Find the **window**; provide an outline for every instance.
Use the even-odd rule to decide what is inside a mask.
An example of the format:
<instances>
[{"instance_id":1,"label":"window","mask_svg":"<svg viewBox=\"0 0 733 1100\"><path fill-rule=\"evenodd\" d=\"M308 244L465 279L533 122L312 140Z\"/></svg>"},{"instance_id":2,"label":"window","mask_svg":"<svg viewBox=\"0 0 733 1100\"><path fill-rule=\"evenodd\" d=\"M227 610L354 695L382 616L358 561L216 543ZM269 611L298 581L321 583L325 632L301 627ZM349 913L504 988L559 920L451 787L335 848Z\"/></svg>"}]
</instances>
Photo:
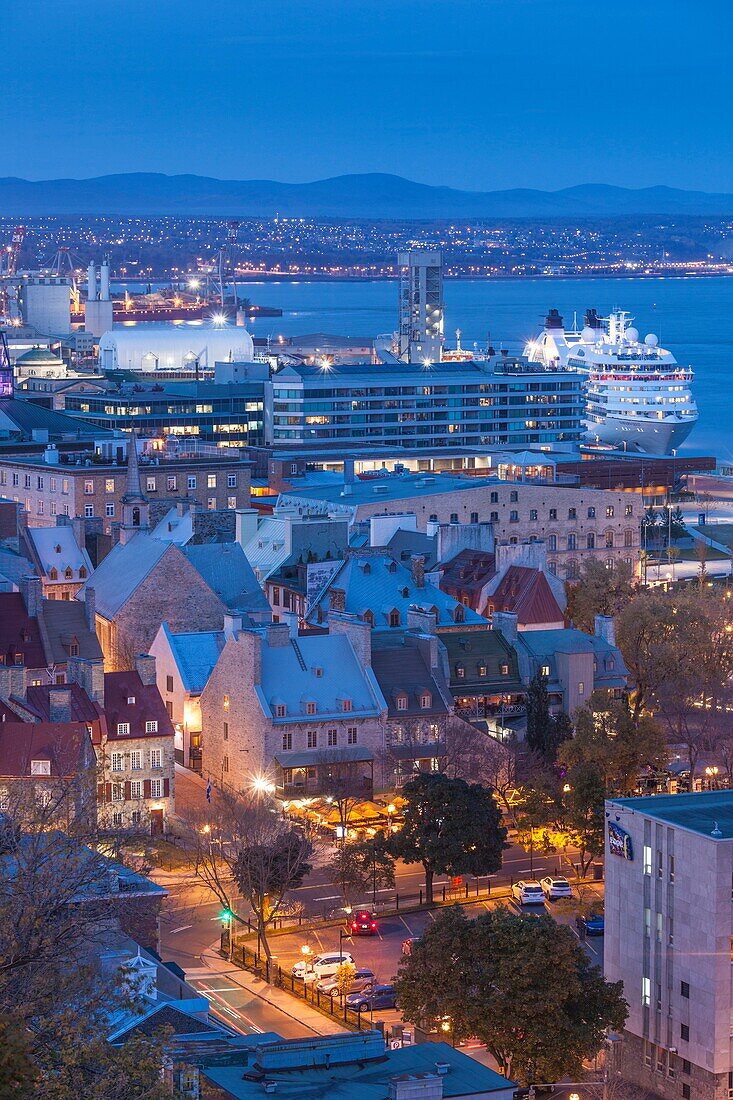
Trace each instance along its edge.
<instances>
[{"instance_id":1,"label":"window","mask_svg":"<svg viewBox=\"0 0 733 1100\"><path fill-rule=\"evenodd\" d=\"M549 511L549 519L556 522L558 513L556 508L550 508Z\"/></svg>"},{"instance_id":2,"label":"window","mask_svg":"<svg viewBox=\"0 0 733 1100\"><path fill-rule=\"evenodd\" d=\"M684 1041L689 1041L689 1037L690 1035L689 1030L689 1026L686 1024L681 1024L680 1031L680 1038Z\"/></svg>"},{"instance_id":3,"label":"window","mask_svg":"<svg viewBox=\"0 0 733 1100\"><path fill-rule=\"evenodd\" d=\"M173 676L167 674L166 679L166 692L173 692L174 688L174 683Z\"/></svg>"},{"instance_id":4,"label":"window","mask_svg":"<svg viewBox=\"0 0 733 1100\"><path fill-rule=\"evenodd\" d=\"M327 732L327 743L329 747L333 747L337 745L338 741L337 729L329 729Z\"/></svg>"},{"instance_id":5,"label":"window","mask_svg":"<svg viewBox=\"0 0 733 1100\"><path fill-rule=\"evenodd\" d=\"M650 985L650 977L642 977L642 991L641 995L642 1005L645 1007L649 1007L651 998Z\"/></svg>"},{"instance_id":6,"label":"window","mask_svg":"<svg viewBox=\"0 0 733 1100\"><path fill-rule=\"evenodd\" d=\"M227 476L227 484L228 488L237 488L237 473L229 473Z\"/></svg>"},{"instance_id":7,"label":"window","mask_svg":"<svg viewBox=\"0 0 733 1100\"><path fill-rule=\"evenodd\" d=\"M682 1086L682 1096L683 1100L690 1100L691 1092L689 1084L683 1083Z\"/></svg>"},{"instance_id":8,"label":"window","mask_svg":"<svg viewBox=\"0 0 733 1100\"><path fill-rule=\"evenodd\" d=\"M122 722L117 724L117 736L125 736L129 735L130 731L130 722Z\"/></svg>"},{"instance_id":9,"label":"window","mask_svg":"<svg viewBox=\"0 0 733 1100\"><path fill-rule=\"evenodd\" d=\"M177 491L177 479L176 475L168 475L166 485L167 483L167 491Z\"/></svg>"},{"instance_id":10,"label":"window","mask_svg":"<svg viewBox=\"0 0 733 1100\"><path fill-rule=\"evenodd\" d=\"M187 489L191 490L195 490L197 487L197 480L195 475L189 475L187 478Z\"/></svg>"},{"instance_id":11,"label":"window","mask_svg":"<svg viewBox=\"0 0 733 1100\"><path fill-rule=\"evenodd\" d=\"M548 536L548 551L553 552L557 552L557 536L553 534Z\"/></svg>"},{"instance_id":12,"label":"window","mask_svg":"<svg viewBox=\"0 0 733 1100\"><path fill-rule=\"evenodd\" d=\"M584 696L585 692L584 686L584 682L579 680L578 685L578 695L580 696Z\"/></svg>"},{"instance_id":13,"label":"window","mask_svg":"<svg viewBox=\"0 0 733 1100\"><path fill-rule=\"evenodd\" d=\"M690 987L688 982L681 981L680 986L680 994L682 998L689 999L690 995Z\"/></svg>"},{"instance_id":14,"label":"window","mask_svg":"<svg viewBox=\"0 0 733 1100\"><path fill-rule=\"evenodd\" d=\"M398 711L406 711L408 706L408 701L406 695L400 694L397 698L396 702Z\"/></svg>"},{"instance_id":15,"label":"window","mask_svg":"<svg viewBox=\"0 0 733 1100\"><path fill-rule=\"evenodd\" d=\"M659 911L656 915L656 938L657 942L661 943L663 936L663 915Z\"/></svg>"},{"instance_id":16,"label":"window","mask_svg":"<svg viewBox=\"0 0 733 1100\"><path fill-rule=\"evenodd\" d=\"M115 489L115 484L113 478L105 478L105 491L108 495L114 493Z\"/></svg>"},{"instance_id":17,"label":"window","mask_svg":"<svg viewBox=\"0 0 733 1100\"><path fill-rule=\"evenodd\" d=\"M111 771L123 771L123 754L120 752L113 752L111 755Z\"/></svg>"},{"instance_id":18,"label":"window","mask_svg":"<svg viewBox=\"0 0 733 1100\"><path fill-rule=\"evenodd\" d=\"M438 522L438 515L434 513L429 515L429 521L431 522Z\"/></svg>"},{"instance_id":19,"label":"window","mask_svg":"<svg viewBox=\"0 0 733 1100\"><path fill-rule=\"evenodd\" d=\"M662 880L663 874L663 854L660 848L657 851L657 877Z\"/></svg>"},{"instance_id":20,"label":"window","mask_svg":"<svg viewBox=\"0 0 733 1100\"><path fill-rule=\"evenodd\" d=\"M652 873L652 850L650 845L644 845L643 850L643 873L649 875Z\"/></svg>"},{"instance_id":21,"label":"window","mask_svg":"<svg viewBox=\"0 0 733 1100\"><path fill-rule=\"evenodd\" d=\"M686 1059L682 1059L682 1073L689 1075L691 1071L691 1065L690 1061Z\"/></svg>"},{"instance_id":22,"label":"window","mask_svg":"<svg viewBox=\"0 0 733 1100\"><path fill-rule=\"evenodd\" d=\"M624 533L624 546L628 548L633 546L633 530L626 530Z\"/></svg>"},{"instance_id":23,"label":"window","mask_svg":"<svg viewBox=\"0 0 733 1100\"><path fill-rule=\"evenodd\" d=\"M37 514L40 515L44 514L44 502L41 500L39 500L37 506Z\"/></svg>"},{"instance_id":24,"label":"window","mask_svg":"<svg viewBox=\"0 0 733 1100\"><path fill-rule=\"evenodd\" d=\"M625 507L625 517L629 517L633 516L633 505L627 504Z\"/></svg>"},{"instance_id":25,"label":"window","mask_svg":"<svg viewBox=\"0 0 733 1100\"><path fill-rule=\"evenodd\" d=\"M223 722L223 740L228 742L229 736L229 726L228 722Z\"/></svg>"},{"instance_id":26,"label":"window","mask_svg":"<svg viewBox=\"0 0 733 1100\"><path fill-rule=\"evenodd\" d=\"M587 549L591 550L595 549L595 536L592 532L587 534L586 543Z\"/></svg>"},{"instance_id":27,"label":"window","mask_svg":"<svg viewBox=\"0 0 733 1100\"><path fill-rule=\"evenodd\" d=\"M50 515L54 518L57 514L57 505L55 501L50 501Z\"/></svg>"},{"instance_id":28,"label":"window","mask_svg":"<svg viewBox=\"0 0 733 1100\"><path fill-rule=\"evenodd\" d=\"M651 1068L652 1064L652 1045L648 1040L644 1040L644 1063L646 1067Z\"/></svg>"},{"instance_id":29,"label":"window","mask_svg":"<svg viewBox=\"0 0 733 1100\"><path fill-rule=\"evenodd\" d=\"M275 705L275 717L282 718L286 716L287 709L286 705L281 703Z\"/></svg>"},{"instance_id":30,"label":"window","mask_svg":"<svg viewBox=\"0 0 733 1100\"><path fill-rule=\"evenodd\" d=\"M456 674L457 678L465 678L465 669L463 665L456 665ZM402 709L406 709L406 707Z\"/></svg>"},{"instance_id":31,"label":"window","mask_svg":"<svg viewBox=\"0 0 733 1100\"><path fill-rule=\"evenodd\" d=\"M491 511L490 516L490 521L493 522L498 522L499 518L499 514L498 511Z\"/></svg>"},{"instance_id":32,"label":"window","mask_svg":"<svg viewBox=\"0 0 733 1100\"><path fill-rule=\"evenodd\" d=\"M94 491L94 481L90 479L84 481L84 495L93 495Z\"/></svg>"},{"instance_id":33,"label":"window","mask_svg":"<svg viewBox=\"0 0 733 1100\"><path fill-rule=\"evenodd\" d=\"M577 547L576 542L576 535L573 533L567 535L567 549L570 551L575 551Z\"/></svg>"},{"instance_id":34,"label":"window","mask_svg":"<svg viewBox=\"0 0 733 1100\"><path fill-rule=\"evenodd\" d=\"M422 693L420 703L422 709L427 709L431 707L432 698L429 693Z\"/></svg>"},{"instance_id":35,"label":"window","mask_svg":"<svg viewBox=\"0 0 733 1100\"><path fill-rule=\"evenodd\" d=\"M514 503L518 502L518 492L516 491L511 491L510 494L510 503Z\"/></svg>"},{"instance_id":36,"label":"window","mask_svg":"<svg viewBox=\"0 0 733 1100\"><path fill-rule=\"evenodd\" d=\"M529 515L530 521L537 521L538 519L538 511L535 509L531 509Z\"/></svg>"},{"instance_id":37,"label":"window","mask_svg":"<svg viewBox=\"0 0 733 1100\"><path fill-rule=\"evenodd\" d=\"M470 524L478 524L479 520L479 512L470 512Z\"/></svg>"},{"instance_id":38,"label":"window","mask_svg":"<svg viewBox=\"0 0 733 1100\"><path fill-rule=\"evenodd\" d=\"M347 742L349 745L353 745L357 744L358 736L358 732L356 727L349 727L347 730Z\"/></svg>"},{"instance_id":39,"label":"window","mask_svg":"<svg viewBox=\"0 0 733 1100\"><path fill-rule=\"evenodd\" d=\"M158 769L162 767L162 749L152 749L150 753L150 766L154 769Z\"/></svg>"},{"instance_id":40,"label":"window","mask_svg":"<svg viewBox=\"0 0 733 1100\"><path fill-rule=\"evenodd\" d=\"M112 821L113 827L119 828L123 826L124 820L124 814L120 811L114 811L112 817Z\"/></svg>"},{"instance_id":41,"label":"window","mask_svg":"<svg viewBox=\"0 0 733 1100\"><path fill-rule=\"evenodd\" d=\"M550 666L547 664L545 664L540 667L540 675L546 678L549 678L550 674Z\"/></svg>"},{"instance_id":42,"label":"window","mask_svg":"<svg viewBox=\"0 0 733 1100\"><path fill-rule=\"evenodd\" d=\"M136 750L131 752L130 756L131 762L131 770L142 770L142 751Z\"/></svg>"},{"instance_id":43,"label":"window","mask_svg":"<svg viewBox=\"0 0 733 1100\"><path fill-rule=\"evenodd\" d=\"M487 666L484 664L480 664L478 668L479 674L481 677L485 677L487 674Z\"/></svg>"},{"instance_id":44,"label":"window","mask_svg":"<svg viewBox=\"0 0 733 1100\"><path fill-rule=\"evenodd\" d=\"M587 510L587 517L590 519L596 519L596 511L595 507L589 507Z\"/></svg>"},{"instance_id":45,"label":"window","mask_svg":"<svg viewBox=\"0 0 733 1100\"><path fill-rule=\"evenodd\" d=\"M148 720L145 724L145 733L149 734L158 732L158 720Z\"/></svg>"},{"instance_id":46,"label":"window","mask_svg":"<svg viewBox=\"0 0 733 1100\"><path fill-rule=\"evenodd\" d=\"M216 510L216 497L211 497L211 496L207 498L207 509L212 511Z\"/></svg>"},{"instance_id":47,"label":"window","mask_svg":"<svg viewBox=\"0 0 733 1100\"><path fill-rule=\"evenodd\" d=\"M94 509L93 505L84 505L84 514L85 518L94 518Z\"/></svg>"},{"instance_id":48,"label":"window","mask_svg":"<svg viewBox=\"0 0 733 1100\"><path fill-rule=\"evenodd\" d=\"M614 548L614 532L609 530L605 534L605 548Z\"/></svg>"},{"instance_id":49,"label":"window","mask_svg":"<svg viewBox=\"0 0 733 1100\"><path fill-rule=\"evenodd\" d=\"M114 518L115 512L115 503L107 503L105 506L105 514L107 518Z\"/></svg>"},{"instance_id":50,"label":"window","mask_svg":"<svg viewBox=\"0 0 733 1100\"><path fill-rule=\"evenodd\" d=\"M568 519L573 520L577 519L577 510L574 506L568 509Z\"/></svg>"},{"instance_id":51,"label":"window","mask_svg":"<svg viewBox=\"0 0 733 1100\"><path fill-rule=\"evenodd\" d=\"M135 705L136 700L134 696L128 696L127 699L127 704L130 705Z\"/></svg>"},{"instance_id":52,"label":"window","mask_svg":"<svg viewBox=\"0 0 733 1100\"><path fill-rule=\"evenodd\" d=\"M308 731L307 736L307 749L313 749L317 748L318 736L316 731Z\"/></svg>"},{"instance_id":53,"label":"window","mask_svg":"<svg viewBox=\"0 0 733 1100\"><path fill-rule=\"evenodd\" d=\"M171 700L167 700L165 704L167 716L171 719L173 719L173 703Z\"/></svg>"},{"instance_id":54,"label":"window","mask_svg":"<svg viewBox=\"0 0 733 1100\"><path fill-rule=\"evenodd\" d=\"M215 473L207 475L207 489L216 489L217 485L217 478Z\"/></svg>"},{"instance_id":55,"label":"window","mask_svg":"<svg viewBox=\"0 0 733 1100\"><path fill-rule=\"evenodd\" d=\"M389 615L389 627L399 627L400 623L400 613L397 609L393 609Z\"/></svg>"},{"instance_id":56,"label":"window","mask_svg":"<svg viewBox=\"0 0 733 1100\"><path fill-rule=\"evenodd\" d=\"M114 802L119 802L124 801L124 785L120 783L113 783L111 789L111 800Z\"/></svg>"},{"instance_id":57,"label":"window","mask_svg":"<svg viewBox=\"0 0 733 1100\"><path fill-rule=\"evenodd\" d=\"M651 909L645 906L643 915L644 937L648 939L651 935Z\"/></svg>"},{"instance_id":58,"label":"window","mask_svg":"<svg viewBox=\"0 0 733 1100\"><path fill-rule=\"evenodd\" d=\"M237 499L235 495L231 495L227 497L227 508L231 510L236 509L237 505Z\"/></svg>"},{"instance_id":59,"label":"window","mask_svg":"<svg viewBox=\"0 0 733 1100\"><path fill-rule=\"evenodd\" d=\"M450 522L453 523L458 523L459 521L458 513L451 513L450 518Z\"/></svg>"},{"instance_id":60,"label":"window","mask_svg":"<svg viewBox=\"0 0 733 1100\"><path fill-rule=\"evenodd\" d=\"M306 704L306 713L309 715L314 715L317 709L315 701L308 701Z\"/></svg>"},{"instance_id":61,"label":"window","mask_svg":"<svg viewBox=\"0 0 733 1100\"><path fill-rule=\"evenodd\" d=\"M675 860L674 855L669 855L668 860L668 874L670 883L673 883L675 879Z\"/></svg>"},{"instance_id":62,"label":"window","mask_svg":"<svg viewBox=\"0 0 733 1100\"><path fill-rule=\"evenodd\" d=\"M344 698L341 700L342 706L342 712L351 712L352 708L352 700L349 698Z\"/></svg>"},{"instance_id":63,"label":"window","mask_svg":"<svg viewBox=\"0 0 733 1100\"><path fill-rule=\"evenodd\" d=\"M229 710L230 702L230 698L228 694L223 695L223 709L227 710L228 708Z\"/></svg>"},{"instance_id":64,"label":"window","mask_svg":"<svg viewBox=\"0 0 733 1100\"><path fill-rule=\"evenodd\" d=\"M156 484L156 478L153 476L147 476L146 481L146 492L155 492L157 487Z\"/></svg>"},{"instance_id":65,"label":"window","mask_svg":"<svg viewBox=\"0 0 733 1100\"><path fill-rule=\"evenodd\" d=\"M499 496L497 491L492 491L490 494L490 504L496 504L499 500Z\"/></svg>"},{"instance_id":66,"label":"window","mask_svg":"<svg viewBox=\"0 0 733 1100\"><path fill-rule=\"evenodd\" d=\"M606 518L614 518L614 506L610 505L606 507Z\"/></svg>"},{"instance_id":67,"label":"window","mask_svg":"<svg viewBox=\"0 0 733 1100\"><path fill-rule=\"evenodd\" d=\"M151 798L162 798L164 789L163 780L158 778L150 781L150 794ZM225 764L224 771L228 771L228 759L225 755L224 760Z\"/></svg>"},{"instance_id":68,"label":"window","mask_svg":"<svg viewBox=\"0 0 733 1100\"><path fill-rule=\"evenodd\" d=\"M515 523L519 522L519 516L517 510L510 511L509 522L511 523Z\"/></svg>"},{"instance_id":69,"label":"window","mask_svg":"<svg viewBox=\"0 0 733 1100\"><path fill-rule=\"evenodd\" d=\"M282 748L284 751L288 751L292 749L292 732L285 732L282 736Z\"/></svg>"}]
</instances>

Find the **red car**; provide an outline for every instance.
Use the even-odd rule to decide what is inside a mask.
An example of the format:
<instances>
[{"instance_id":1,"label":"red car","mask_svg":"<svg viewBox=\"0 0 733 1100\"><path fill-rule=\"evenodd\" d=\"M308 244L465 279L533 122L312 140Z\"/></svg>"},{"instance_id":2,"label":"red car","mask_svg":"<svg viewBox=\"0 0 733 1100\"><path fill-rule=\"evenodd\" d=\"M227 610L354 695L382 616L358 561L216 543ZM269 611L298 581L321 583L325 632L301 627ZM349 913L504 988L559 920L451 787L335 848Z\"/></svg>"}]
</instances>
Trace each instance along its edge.
<instances>
[{"instance_id":1,"label":"red car","mask_svg":"<svg viewBox=\"0 0 733 1100\"><path fill-rule=\"evenodd\" d=\"M358 911L352 915L351 926L351 931L352 935L373 935L377 933L378 929L378 925L375 915L368 911Z\"/></svg>"}]
</instances>

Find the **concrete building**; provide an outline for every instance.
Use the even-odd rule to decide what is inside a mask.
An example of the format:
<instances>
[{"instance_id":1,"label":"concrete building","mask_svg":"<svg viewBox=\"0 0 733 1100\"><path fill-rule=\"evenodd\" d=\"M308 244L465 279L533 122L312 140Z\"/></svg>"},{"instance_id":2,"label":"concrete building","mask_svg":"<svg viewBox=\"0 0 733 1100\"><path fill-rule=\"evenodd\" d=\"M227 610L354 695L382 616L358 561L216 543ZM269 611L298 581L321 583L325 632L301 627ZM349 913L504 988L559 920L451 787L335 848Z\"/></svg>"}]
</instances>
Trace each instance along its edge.
<instances>
[{"instance_id":1,"label":"concrete building","mask_svg":"<svg viewBox=\"0 0 733 1100\"><path fill-rule=\"evenodd\" d=\"M408 363L324 367L316 365L293 365L282 368L266 385L266 439L274 446L320 446L339 443L345 446L387 446L439 450L451 447L522 447L578 442L583 436L581 374L568 369L548 370L518 358L424 365L421 357Z\"/></svg>"},{"instance_id":2,"label":"concrete building","mask_svg":"<svg viewBox=\"0 0 733 1100\"><path fill-rule=\"evenodd\" d=\"M429 524L491 523L495 540L513 545L534 539L546 541L548 570L561 577L577 577L583 561L591 557L605 562L622 561L636 568L640 544L640 522L644 511L641 491L612 491L500 480L492 477L464 477L447 474L406 474L363 480L346 480L337 485L283 492L278 496L278 507L292 507L302 514L345 515L351 524L369 520L371 516L415 512L418 531L426 531Z\"/></svg>"},{"instance_id":3,"label":"concrete building","mask_svg":"<svg viewBox=\"0 0 733 1100\"><path fill-rule=\"evenodd\" d=\"M22 318L26 325L35 327L39 332L55 335L69 334L71 326L71 279L65 276L44 275L46 276L25 276L20 279L18 287L18 301Z\"/></svg>"},{"instance_id":4,"label":"concrete building","mask_svg":"<svg viewBox=\"0 0 733 1100\"><path fill-rule=\"evenodd\" d=\"M728 1100L733 1086L731 951L733 943L733 907L730 900L733 877L733 790L612 800L606 803L605 911L604 973L607 980L620 981L630 1010L621 1044L617 1043L613 1069L644 1090L672 1100Z\"/></svg>"},{"instance_id":5,"label":"concrete building","mask_svg":"<svg viewBox=\"0 0 733 1100\"><path fill-rule=\"evenodd\" d=\"M444 321L442 258L441 250L411 250L398 254L399 280L399 302L398 306L399 326L399 342L398 353L401 360L412 363L435 362L440 361L443 343Z\"/></svg>"}]
</instances>

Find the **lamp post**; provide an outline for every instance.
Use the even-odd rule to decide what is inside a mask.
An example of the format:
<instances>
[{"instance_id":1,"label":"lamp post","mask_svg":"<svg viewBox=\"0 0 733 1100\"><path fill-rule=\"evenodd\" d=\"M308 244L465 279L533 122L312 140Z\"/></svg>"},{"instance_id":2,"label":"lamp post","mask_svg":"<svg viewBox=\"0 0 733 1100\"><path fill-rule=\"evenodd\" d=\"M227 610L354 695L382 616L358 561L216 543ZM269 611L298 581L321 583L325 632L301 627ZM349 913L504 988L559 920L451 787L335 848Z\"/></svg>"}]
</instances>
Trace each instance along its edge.
<instances>
[{"instance_id":1,"label":"lamp post","mask_svg":"<svg viewBox=\"0 0 733 1100\"><path fill-rule=\"evenodd\" d=\"M343 939L351 939L351 934L348 926L345 930L342 926L339 930L339 953L341 957L340 961L343 961ZM347 921L347 923L353 909L350 905L344 906L344 911Z\"/></svg>"},{"instance_id":2,"label":"lamp post","mask_svg":"<svg viewBox=\"0 0 733 1100\"><path fill-rule=\"evenodd\" d=\"M306 984L306 980L309 969L309 958L312 952L310 946L305 943L301 948L301 952L303 956L305 966L304 975L304 985Z\"/></svg>"}]
</instances>

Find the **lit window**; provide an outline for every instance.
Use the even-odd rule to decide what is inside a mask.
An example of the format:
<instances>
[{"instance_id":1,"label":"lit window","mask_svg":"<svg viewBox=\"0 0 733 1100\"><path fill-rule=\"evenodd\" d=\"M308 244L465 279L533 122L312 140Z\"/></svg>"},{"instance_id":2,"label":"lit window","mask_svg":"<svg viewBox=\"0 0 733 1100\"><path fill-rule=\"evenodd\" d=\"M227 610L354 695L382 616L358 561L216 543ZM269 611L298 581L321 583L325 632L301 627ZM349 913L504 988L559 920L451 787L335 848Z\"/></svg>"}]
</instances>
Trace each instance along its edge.
<instances>
[{"instance_id":1,"label":"lit window","mask_svg":"<svg viewBox=\"0 0 733 1100\"><path fill-rule=\"evenodd\" d=\"M148 476L146 479L146 488L147 492L156 492L156 478L153 476Z\"/></svg>"},{"instance_id":2,"label":"lit window","mask_svg":"<svg viewBox=\"0 0 733 1100\"><path fill-rule=\"evenodd\" d=\"M215 489L217 486L217 479L216 474L207 474L207 489Z\"/></svg>"},{"instance_id":3,"label":"lit window","mask_svg":"<svg viewBox=\"0 0 733 1100\"><path fill-rule=\"evenodd\" d=\"M650 977L642 977L642 1005L646 1007L650 1005Z\"/></svg>"},{"instance_id":4,"label":"lit window","mask_svg":"<svg viewBox=\"0 0 733 1100\"><path fill-rule=\"evenodd\" d=\"M548 678L550 674L550 666L546 664L541 666L540 671L541 676Z\"/></svg>"},{"instance_id":5,"label":"lit window","mask_svg":"<svg viewBox=\"0 0 733 1100\"><path fill-rule=\"evenodd\" d=\"M606 511L606 518L613 518L614 516L614 506L607 506Z\"/></svg>"},{"instance_id":6,"label":"lit window","mask_svg":"<svg viewBox=\"0 0 733 1100\"><path fill-rule=\"evenodd\" d=\"M114 493L115 489L115 484L113 478L105 478L105 492L108 494Z\"/></svg>"},{"instance_id":7,"label":"lit window","mask_svg":"<svg viewBox=\"0 0 733 1100\"><path fill-rule=\"evenodd\" d=\"M230 699L229 695L225 694L223 697L223 709L226 709L225 710L229 709L230 703Z\"/></svg>"},{"instance_id":8,"label":"lit window","mask_svg":"<svg viewBox=\"0 0 733 1100\"><path fill-rule=\"evenodd\" d=\"M643 850L643 873L646 874L651 875L652 871L652 850L650 845L644 845Z\"/></svg>"},{"instance_id":9,"label":"lit window","mask_svg":"<svg viewBox=\"0 0 733 1100\"><path fill-rule=\"evenodd\" d=\"M93 495L94 491L94 480L84 480L84 495Z\"/></svg>"},{"instance_id":10,"label":"lit window","mask_svg":"<svg viewBox=\"0 0 733 1100\"><path fill-rule=\"evenodd\" d=\"M508 664L502 664L501 667L501 673L504 677L505 676L509 674L509 668Z\"/></svg>"}]
</instances>

